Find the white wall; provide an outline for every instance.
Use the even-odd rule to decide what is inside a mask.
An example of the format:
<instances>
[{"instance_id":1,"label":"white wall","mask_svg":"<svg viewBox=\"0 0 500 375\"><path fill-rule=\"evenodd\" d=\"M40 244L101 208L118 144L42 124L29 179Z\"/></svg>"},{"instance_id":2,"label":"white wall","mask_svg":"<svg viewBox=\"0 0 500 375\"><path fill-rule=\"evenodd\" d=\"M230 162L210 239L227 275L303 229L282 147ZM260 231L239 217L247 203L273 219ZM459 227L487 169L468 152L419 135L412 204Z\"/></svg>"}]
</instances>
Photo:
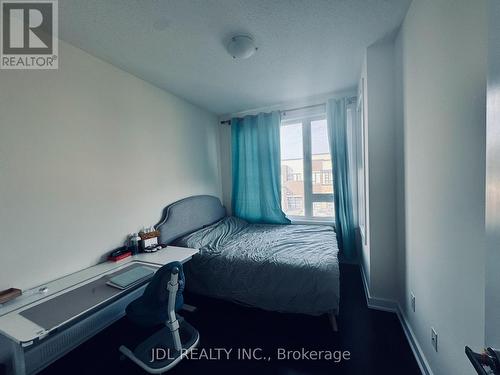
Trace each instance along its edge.
<instances>
[{"instance_id":1,"label":"white wall","mask_svg":"<svg viewBox=\"0 0 500 375\"><path fill-rule=\"evenodd\" d=\"M487 240L486 267L486 319L485 323L486 339L486 344L493 347L500 348L500 250L500 169L500 0L490 0L489 17L489 51L488 92L487 143L486 217Z\"/></svg>"},{"instance_id":2,"label":"white wall","mask_svg":"<svg viewBox=\"0 0 500 375\"><path fill-rule=\"evenodd\" d=\"M217 117L91 56L61 41L59 71L0 71L0 290L11 286L27 288L96 263L104 253L122 244L126 234L157 222L165 205L180 198L195 194L221 194L218 160Z\"/></svg>"},{"instance_id":3,"label":"white wall","mask_svg":"<svg viewBox=\"0 0 500 375\"><path fill-rule=\"evenodd\" d=\"M405 161L404 154L405 150L404 113L405 115L403 97L404 90L403 83L403 60L402 56L403 52L402 37L402 33L398 33L394 43L394 82L395 104L395 138L396 178L396 233L397 249L396 264L397 270L396 274L397 292L397 301L406 308L406 303L409 302L406 297L407 274L406 271L406 223L405 192L406 188L405 183Z\"/></svg>"},{"instance_id":4,"label":"white wall","mask_svg":"<svg viewBox=\"0 0 500 375\"><path fill-rule=\"evenodd\" d=\"M402 75L400 86L403 96L402 111L396 117L404 123L404 156L405 216L406 222L404 258L399 261L406 265L401 276L407 283L400 302L405 316L435 374L471 374L473 370L464 354L464 345L470 345L479 351L484 343L484 309L485 253L484 249L485 129L486 48L487 0L422 0L413 2L402 26L399 43L400 70ZM435 328L439 337L439 350L436 354L432 348L430 337L431 326ZM411 311L408 304L411 290L416 294L416 312Z\"/></svg>"},{"instance_id":5,"label":"white wall","mask_svg":"<svg viewBox=\"0 0 500 375\"><path fill-rule=\"evenodd\" d=\"M368 245L363 247L362 261L369 286L371 297L382 300L395 300L397 291L396 274L397 244L396 237L396 202L395 119L394 68L394 43L392 37L368 47L366 53L366 70L361 73L365 83L365 95L364 102L367 137L365 141L368 153L367 163L368 169Z\"/></svg>"}]
</instances>

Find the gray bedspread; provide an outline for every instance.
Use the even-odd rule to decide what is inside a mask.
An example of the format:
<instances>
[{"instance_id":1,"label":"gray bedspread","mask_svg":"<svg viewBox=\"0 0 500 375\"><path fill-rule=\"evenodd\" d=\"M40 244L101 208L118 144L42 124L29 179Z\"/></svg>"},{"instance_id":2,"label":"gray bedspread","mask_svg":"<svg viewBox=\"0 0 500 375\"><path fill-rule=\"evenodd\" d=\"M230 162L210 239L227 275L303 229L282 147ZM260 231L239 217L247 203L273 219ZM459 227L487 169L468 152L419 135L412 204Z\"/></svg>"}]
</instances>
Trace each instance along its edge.
<instances>
[{"instance_id":1,"label":"gray bedspread","mask_svg":"<svg viewBox=\"0 0 500 375\"><path fill-rule=\"evenodd\" d=\"M299 313L314 315L338 311L339 297L339 268L337 256L338 250L335 233L332 227L313 225L270 225L250 224L234 217L227 217L218 222L174 241L176 245L201 249L199 253L185 265L186 279L186 288L190 291L205 295L229 300L239 303L273 311Z\"/></svg>"}]
</instances>

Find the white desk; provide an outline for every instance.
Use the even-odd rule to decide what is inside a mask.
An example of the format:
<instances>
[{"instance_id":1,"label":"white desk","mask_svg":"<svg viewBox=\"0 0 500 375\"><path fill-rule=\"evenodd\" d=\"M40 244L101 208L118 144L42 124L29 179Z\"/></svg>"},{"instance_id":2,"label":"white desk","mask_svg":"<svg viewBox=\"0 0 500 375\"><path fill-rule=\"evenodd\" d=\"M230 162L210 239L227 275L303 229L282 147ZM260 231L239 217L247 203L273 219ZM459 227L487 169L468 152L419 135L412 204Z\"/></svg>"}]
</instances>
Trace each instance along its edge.
<instances>
[{"instance_id":1,"label":"white desk","mask_svg":"<svg viewBox=\"0 0 500 375\"><path fill-rule=\"evenodd\" d=\"M104 300L86 311L82 311L62 323L48 329L39 326L19 313L24 311L103 277L135 263L158 267L174 261L187 262L199 250L170 246L155 253L144 253L115 262L105 262L58 279L31 289L37 291L41 288L47 288L47 292L21 296L10 302L0 307L0 348L11 347L7 356L7 373L23 375L37 372L123 316L125 307L133 300L141 295L147 285L122 291L108 300Z\"/></svg>"}]
</instances>

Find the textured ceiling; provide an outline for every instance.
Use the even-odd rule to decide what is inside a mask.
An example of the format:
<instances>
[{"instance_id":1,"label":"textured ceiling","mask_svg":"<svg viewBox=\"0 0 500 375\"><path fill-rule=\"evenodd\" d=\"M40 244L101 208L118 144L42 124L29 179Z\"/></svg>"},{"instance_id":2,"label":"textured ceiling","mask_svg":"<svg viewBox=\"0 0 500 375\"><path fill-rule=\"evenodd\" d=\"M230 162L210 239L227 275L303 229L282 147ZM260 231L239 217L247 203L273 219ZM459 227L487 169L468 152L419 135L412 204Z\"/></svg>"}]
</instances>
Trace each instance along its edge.
<instances>
[{"instance_id":1,"label":"textured ceiling","mask_svg":"<svg viewBox=\"0 0 500 375\"><path fill-rule=\"evenodd\" d=\"M362 62L364 48L396 29L402 21L411 0L167 0L61 0L59 4L60 37L70 43L137 76L217 114L231 113L351 88L356 85ZM224 46L229 36L240 32L249 33L254 37L259 48L256 54L247 60L233 60L227 53Z\"/></svg>"}]
</instances>

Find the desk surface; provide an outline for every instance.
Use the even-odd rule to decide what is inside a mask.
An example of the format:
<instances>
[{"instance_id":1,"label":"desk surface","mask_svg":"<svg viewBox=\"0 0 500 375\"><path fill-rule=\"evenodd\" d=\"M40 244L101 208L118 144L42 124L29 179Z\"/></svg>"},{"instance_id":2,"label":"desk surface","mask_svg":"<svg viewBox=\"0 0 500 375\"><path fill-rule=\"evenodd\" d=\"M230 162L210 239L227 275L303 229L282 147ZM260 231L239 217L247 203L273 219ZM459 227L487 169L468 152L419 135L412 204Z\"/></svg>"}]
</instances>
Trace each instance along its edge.
<instances>
[{"instance_id":1,"label":"desk surface","mask_svg":"<svg viewBox=\"0 0 500 375\"><path fill-rule=\"evenodd\" d=\"M199 251L195 249L169 246L155 253L142 253L135 256L126 258L118 262L104 262L99 264L52 281L32 289L37 291L41 288L47 288L47 293L34 293L30 295L23 295L4 305L0 309L0 332L15 341L20 343L29 342L37 338L45 336L50 332L21 315L20 313L39 304L43 303L68 292L99 279L106 275L116 272L132 263L148 265L159 267L173 261L179 261L183 263L189 260ZM80 314L63 323L65 324L79 317ZM118 294L130 292L127 289ZM50 329L57 329L57 326ZM107 299L101 303L106 303ZM95 309L98 305L92 307Z\"/></svg>"}]
</instances>

